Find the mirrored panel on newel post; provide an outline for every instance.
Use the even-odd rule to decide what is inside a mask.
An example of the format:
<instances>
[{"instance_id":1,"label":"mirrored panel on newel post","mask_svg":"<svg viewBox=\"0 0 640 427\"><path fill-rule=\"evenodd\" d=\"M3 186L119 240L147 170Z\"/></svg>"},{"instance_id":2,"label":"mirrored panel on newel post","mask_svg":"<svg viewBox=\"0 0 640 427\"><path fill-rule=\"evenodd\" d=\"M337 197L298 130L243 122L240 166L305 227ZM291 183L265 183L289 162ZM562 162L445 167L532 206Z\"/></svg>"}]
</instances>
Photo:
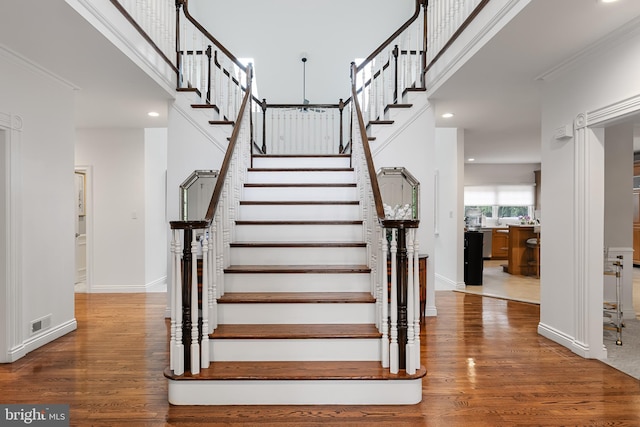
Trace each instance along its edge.
<instances>
[{"instance_id":1,"label":"mirrored panel on newel post","mask_svg":"<svg viewBox=\"0 0 640 427\"><path fill-rule=\"evenodd\" d=\"M204 219L215 187L218 176L218 171L212 170L195 170L180 186L180 215L182 221L195 221Z\"/></svg>"},{"instance_id":2,"label":"mirrored panel on newel post","mask_svg":"<svg viewBox=\"0 0 640 427\"><path fill-rule=\"evenodd\" d=\"M403 167L388 167L386 168L381 168L377 175L381 194L387 219L408 220L419 220L419 182Z\"/></svg>"}]
</instances>

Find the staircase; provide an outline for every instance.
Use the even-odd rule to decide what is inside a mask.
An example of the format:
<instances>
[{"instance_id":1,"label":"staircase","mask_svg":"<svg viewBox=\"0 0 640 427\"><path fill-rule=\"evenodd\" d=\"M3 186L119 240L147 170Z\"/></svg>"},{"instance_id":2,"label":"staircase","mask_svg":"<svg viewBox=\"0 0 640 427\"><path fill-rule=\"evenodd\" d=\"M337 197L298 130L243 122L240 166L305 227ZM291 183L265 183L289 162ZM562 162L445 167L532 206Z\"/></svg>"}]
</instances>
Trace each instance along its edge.
<instances>
[{"instance_id":1,"label":"staircase","mask_svg":"<svg viewBox=\"0 0 640 427\"><path fill-rule=\"evenodd\" d=\"M230 248L231 265L224 269L225 293L217 301L217 327L209 338L210 365L195 375L187 373L178 377L168 368L164 374L169 380L169 402L178 405L349 404L414 404L422 399L422 378L426 372L423 366L412 376L402 371L394 375L381 365L381 334L375 324L376 302L371 292L371 278L358 190L349 155L313 156L279 156L257 155L248 171Z\"/></svg>"}]
</instances>

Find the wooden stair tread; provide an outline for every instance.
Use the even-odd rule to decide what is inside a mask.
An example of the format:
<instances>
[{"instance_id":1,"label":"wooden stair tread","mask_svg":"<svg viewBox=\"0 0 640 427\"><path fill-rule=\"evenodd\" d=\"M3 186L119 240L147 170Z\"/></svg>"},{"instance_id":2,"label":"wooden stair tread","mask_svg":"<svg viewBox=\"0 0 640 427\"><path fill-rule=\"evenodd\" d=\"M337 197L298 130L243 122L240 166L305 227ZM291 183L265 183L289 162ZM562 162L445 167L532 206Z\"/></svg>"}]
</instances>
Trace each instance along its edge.
<instances>
[{"instance_id":1,"label":"wooden stair tread","mask_svg":"<svg viewBox=\"0 0 640 427\"><path fill-rule=\"evenodd\" d=\"M253 157L256 158L349 158L352 156L349 154L254 154Z\"/></svg>"},{"instance_id":2,"label":"wooden stair tread","mask_svg":"<svg viewBox=\"0 0 640 427\"><path fill-rule=\"evenodd\" d=\"M394 121L392 120L373 120L368 123L371 125L375 124L386 125L390 125L394 123Z\"/></svg>"},{"instance_id":3,"label":"wooden stair tread","mask_svg":"<svg viewBox=\"0 0 640 427\"><path fill-rule=\"evenodd\" d=\"M243 187L259 188L263 188L276 187L280 188L285 187L308 188L319 188L342 187L355 187L358 185L355 183L245 183Z\"/></svg>"},{"instance_id":4,"label":"wooden stair tread","mask_svg":"<svg viewBox=\"0 0 640 427\"><path fill-rule=\"evenodd\" d=\"M380 361L327 361L261 362L251 361L249 362L212 362L210 367L201 369L200 373L195 375L187 373L181 376L175 376L169 368L165 369L164 376L172 380L306 380L410 380L422 378L426 375L426 370L423 365L411 376L402 370L397 374L391 374L387 368L382 368Z\"/></svg>"},{"instance_id":5,"label":"wooden stair tread","mask_svg":"<svg viewBox=\"0 0 640 427\"><path fill-rule=\"evenodd\" d=\"M236 220L236 225L361 225L363 221L361 220L335 220L331 221L321 220Z\"/></svg>"},{"instance_id":6,"label":"wooden stair tread","mask_svg":"<svg viewBox=\"0 0 640 427\"><path fill-rule=\"evenodd\" d=\"M412 104L389 104L384 108L387 109L392 109L396 108L401 109L407 109L412 107L414 105Z\"/></svg>"},{"instance_id":7,"label":"wooden stair tread","mask_svg":"<svg viewBox=\"0 0 640 427\"><path fill-rule=\"evenodd\" d=\"M245 292L237 293L228 292L218 299L218 304L227 303L372 303L376 301L371 294L367 292L276 292L254 293Z\"/></svg>"},{"instance_id":8,"label":"wooden stair tread","mask_svg":"<svg viewBox=\"0 0 640 427\"><path fill-rule=\"evenodd\" d=\"M275 273L325 273L329 274L344 273L370 273L370 268L365 265L232 265L224 269L224 273L247 273L252 274Z\"/></svg>"},{"instance_id":9,"label":"wooden stair tread","mask_svg":"<svg viewBox=\"0 0 640 427\"><path fill-rule=\"evenodd\" d=\"M360 202L358 200L348 201L338 201L340 200L332 201L273 201L250 201L244 200L240 201L240 205L359 205Z\"/></svg>"},{"instance_id":10,"label":"wooden stair tread","mask_svg":"<svg viewBox=\"0 0 640 427\"><path fill-rule=\"evenodd\" d=\"M337 248L341 247L343 248L366 247L366 243L362 242L235 242L230 244L230 247L243 248L318 248Z\"/></svg>"},{"instance_id":11,"label":"wooden stair tread","mask_svg":"<svg viewBox=\"0 0 640 427\"><path fill-rule=\"evenodd\" d=\"M214 125L234 125L235 123L234 121L226 120L213 120L209 121L209 124Z\"/></svg>"},{"instance_id":12,"label":"wooden stair tread","mask_svg":"<svg viewBox=\"0 0 640 427\"><path fill-rule=\"evenodd\" d=\"M330 339L339 338L372 338L377 339L381 337L381 334L373 324L223 324L218 326L214 332L210 334L210 338L215 339L315 339L326 338Z\"/></svg>"},{"instance_id":13,"label":"wooden stair tread","mask_svg":"<svg viewBox=\"0 0 640 427\"><path fill-rule=\"evenodd\" d=\"M333 168L329 167L325 168L318 167L296 168L258 168L252 167L247 169L250 172L352 172L355 170L352 168Z\"/></svg>"}]
</instances>

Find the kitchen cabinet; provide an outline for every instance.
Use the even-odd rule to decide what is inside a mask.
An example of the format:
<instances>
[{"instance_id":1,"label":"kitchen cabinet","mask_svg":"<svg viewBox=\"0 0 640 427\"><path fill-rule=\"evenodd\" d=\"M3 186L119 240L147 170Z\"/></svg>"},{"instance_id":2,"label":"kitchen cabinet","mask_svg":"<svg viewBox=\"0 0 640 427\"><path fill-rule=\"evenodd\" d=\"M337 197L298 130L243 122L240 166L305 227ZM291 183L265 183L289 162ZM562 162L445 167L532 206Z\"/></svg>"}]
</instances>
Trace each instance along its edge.
<instances>
[{"instance_id":1,"label":"kitchen cabinet","mask_svg":"<svg viewBox=\"0 0 640 427\"><path fill-rule=\"evenodd\" d=\"M538 237L538 233L536 233L536 227L523 225L511 225L509 228L508 263L507 272L514 275L531 275L536 274L536 268L532 263L535 259L535 253L532 248L527 247L526 242L528 239Z\"/></svg>"},{"instance_id":2,"label":"kitchen cabinet","mask_svg":"<svg viewBox=\"0 0 640 427\"><path fill-rule=\"evenodd\" d=\"M492 228L491 249L491 258L500 260L501 259L507 259L508 255L508 242L509 236L508 229L504 228Z\"/></svg>"}]
</instances>

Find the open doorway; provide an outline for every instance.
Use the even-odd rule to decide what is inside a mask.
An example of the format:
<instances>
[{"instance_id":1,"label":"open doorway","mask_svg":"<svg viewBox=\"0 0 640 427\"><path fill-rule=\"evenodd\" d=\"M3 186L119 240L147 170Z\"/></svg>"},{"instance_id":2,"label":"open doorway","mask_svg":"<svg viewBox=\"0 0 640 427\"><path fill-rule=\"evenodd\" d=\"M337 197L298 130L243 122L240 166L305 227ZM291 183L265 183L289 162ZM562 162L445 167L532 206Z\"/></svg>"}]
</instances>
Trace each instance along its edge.
<instances>
[{"instance_id":1,"label":"open doorway","mask_svg":"<svg viewBox=\"0 0 640 427\"><path fill-rule=\"evenodd\" d=\"M89 167L76 166L74 175L76 196L75 223L75 275L74 288L75 292L81 293L90 292L90 259L88 247L90 225L90 209L89 196L91 175L91 171Z\"/></svg>"}]
</instances>

